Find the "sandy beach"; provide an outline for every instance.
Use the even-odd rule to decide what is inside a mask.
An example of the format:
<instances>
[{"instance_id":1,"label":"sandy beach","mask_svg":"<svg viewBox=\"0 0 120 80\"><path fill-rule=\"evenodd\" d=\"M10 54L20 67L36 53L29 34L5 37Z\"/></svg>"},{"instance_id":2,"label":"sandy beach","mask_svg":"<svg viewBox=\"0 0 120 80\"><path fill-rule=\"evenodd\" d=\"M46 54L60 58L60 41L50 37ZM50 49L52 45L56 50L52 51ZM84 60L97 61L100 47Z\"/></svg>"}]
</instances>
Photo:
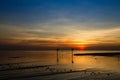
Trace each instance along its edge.
<instances>
[{"instance_id":1,"label":"sandy beach","mask_svg":"<svg viewBox=\"0 0 120 80\"><path fill-rule=\"evenodd\" d=\"M17 79L18 80L120 80L120 74L116 73L104 72L100 71L102 72L98 71L72 71L70 72L64 72L53 74L52 74L41 76L37 75L39 76L29 77L24 78L20 79ZM17 80L15 79L13 79L13 80Z\"/></svg>"},{"instance_id":2,"label":"sandy beach","mask_svg":"<svg viewBox=\"0 0 120 80\"><path fill-rule=\"evenodd\" d=\"M24 68L19 69L9 70L9 72L5 71L1 71L0 74L0 79L3 80L89 80L87 79L92 80L120 80L120 73L107 71L103 70L93 69L77 70L67 69L61 69L57 68L53 65L54 66L50 65L48 65L43 66L31 67L27 68L29 67L25 68L26 69L28 70L24 70Z\"/></svg>"}]
</instances>

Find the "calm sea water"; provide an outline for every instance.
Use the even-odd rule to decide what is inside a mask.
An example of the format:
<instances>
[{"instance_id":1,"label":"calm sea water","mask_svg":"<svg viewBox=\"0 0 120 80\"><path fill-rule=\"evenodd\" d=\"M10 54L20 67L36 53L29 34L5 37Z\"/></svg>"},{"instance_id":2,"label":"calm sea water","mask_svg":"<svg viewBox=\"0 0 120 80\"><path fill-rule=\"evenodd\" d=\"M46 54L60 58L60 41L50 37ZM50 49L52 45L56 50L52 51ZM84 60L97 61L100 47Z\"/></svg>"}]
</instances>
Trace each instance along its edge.
<instances>
[{"instance_id":1,"label":"calm sea water","mask_svg":"<svg viewBox=\"0 0 120 80\"><path fill-rule=\"evenodd\" d=\"M57 51L1 51L0 54L0 70L3 72L0 72L0 76L2 76L6 73L13 72L19 73L20 74L24 72L28 73L30 72L34 72L38 71L38 68L35 68L35 66L52 65L55 67L57 67L59 69L67 69L78 70L95 69L105 70L115 72L120 73L120 60L119 56L73 56L73 62L75 63L72 63L72 58L71 51L60 50L58 53L58 57L57 55ZM74 51L74 55L76 53L90 53L105 52L109 52L107 51ZM25 69L24 70L24 71L21 70ZM58 58L58 62L57 60ZM19 70L20 68L20 72ZM22 67L24 68L21 68ZM17 70L19 71L16 71Z\"/></svg>"}]
</instances>

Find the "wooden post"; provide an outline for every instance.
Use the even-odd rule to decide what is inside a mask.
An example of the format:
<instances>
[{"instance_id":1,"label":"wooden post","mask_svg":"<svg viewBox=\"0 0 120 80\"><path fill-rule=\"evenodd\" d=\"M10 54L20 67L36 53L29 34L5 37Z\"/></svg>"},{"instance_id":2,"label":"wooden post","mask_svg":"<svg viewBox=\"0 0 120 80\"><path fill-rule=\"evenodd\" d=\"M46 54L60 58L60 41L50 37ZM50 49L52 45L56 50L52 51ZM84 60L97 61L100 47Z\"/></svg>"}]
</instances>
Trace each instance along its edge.
<instances>
[{"instance_id":1,"label":"wooden post","mask_svg":"<svg viewBox=\"0 0 120 80\"><path fill-rule=\"evenodd\" d=\"M59 54L58 56L59 49L57 47L57 63L59 63Z\"/></svg>"},{"instance_id":2,"label":"wooden post","mask_svg":"<svg viewBox=\"0 0 120 80\"><path fill-rule=\"evenodd\" d=\"M72 57L72 63L74 63L73 58L73 53L74 49L72 47L71 51L72 49L71 59Z\"/></svg>"}]
</instances>

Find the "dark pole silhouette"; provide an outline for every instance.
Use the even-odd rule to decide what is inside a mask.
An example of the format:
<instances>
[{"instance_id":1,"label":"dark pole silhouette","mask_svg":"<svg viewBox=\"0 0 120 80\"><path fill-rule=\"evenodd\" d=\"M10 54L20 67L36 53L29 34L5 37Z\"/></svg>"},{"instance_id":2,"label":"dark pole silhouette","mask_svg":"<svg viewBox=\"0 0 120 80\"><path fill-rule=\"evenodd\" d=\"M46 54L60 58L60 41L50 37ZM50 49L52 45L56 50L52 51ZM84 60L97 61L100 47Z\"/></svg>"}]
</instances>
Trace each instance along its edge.
<instances>
[{"instance_id":1,"label":"dark pole silhouette","mask_svg":"<svg viewBox=\"0 0 120 80\"><path fill-rule=\"evenodd\" d=\"M72 59L72 63L74 63L73 58L73 53L74 49L72 47L71 51L72 51L71 57Z\"/></svg>"},{"instance_id":2,"label":"dark pole silhouette","mask_svg":"<svg viewBox=\"0 0 120 80\"><path fill-rule=\"evenodd\" d=\"M59 56L58 55L59 49L57 47L57 63L59 63Z\"/></svg>"},{"instance_id":3,"label":"dark pole silhouette","mask_svg":"<svg viewBox=\"0 0 120 80\"><path fill-rule=\"evenodd\" d=\"M118 65L120 60L119 58L120 56L117 57L118 61Z\"/></svg>"}]
</instances>

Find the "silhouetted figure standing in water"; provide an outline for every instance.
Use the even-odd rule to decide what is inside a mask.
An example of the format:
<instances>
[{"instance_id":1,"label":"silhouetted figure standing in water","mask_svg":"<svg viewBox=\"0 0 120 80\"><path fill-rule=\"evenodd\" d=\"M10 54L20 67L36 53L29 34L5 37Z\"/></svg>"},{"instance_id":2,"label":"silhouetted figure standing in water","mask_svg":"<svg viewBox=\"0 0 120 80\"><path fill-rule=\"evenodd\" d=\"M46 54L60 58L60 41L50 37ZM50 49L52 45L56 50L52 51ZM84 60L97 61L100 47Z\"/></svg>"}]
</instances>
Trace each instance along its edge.
<instances>
[{"instance_id":1,"label":"silhouetted figure standing in water","mask_svg":"<svg viewBox=\"0 0 120 80\"><path fill-rule=\"evenodd\" d=\"M59 49L57 47L56 51L57 49L57 63L59 63L59 59L58 55Z\"/></svg>"},{"instance_id":2,"label":"silhouetted figure standing in water","mask_svg":"<svg viewBox=\"0 0 120 80\"><path fill-rule=\"evenodd\" d=\"M71 57L72 59L72 63L74 63L73 58L73 53L74 49L72 47L71 51L72 51Z\"/></svg>"}]
</instances>

